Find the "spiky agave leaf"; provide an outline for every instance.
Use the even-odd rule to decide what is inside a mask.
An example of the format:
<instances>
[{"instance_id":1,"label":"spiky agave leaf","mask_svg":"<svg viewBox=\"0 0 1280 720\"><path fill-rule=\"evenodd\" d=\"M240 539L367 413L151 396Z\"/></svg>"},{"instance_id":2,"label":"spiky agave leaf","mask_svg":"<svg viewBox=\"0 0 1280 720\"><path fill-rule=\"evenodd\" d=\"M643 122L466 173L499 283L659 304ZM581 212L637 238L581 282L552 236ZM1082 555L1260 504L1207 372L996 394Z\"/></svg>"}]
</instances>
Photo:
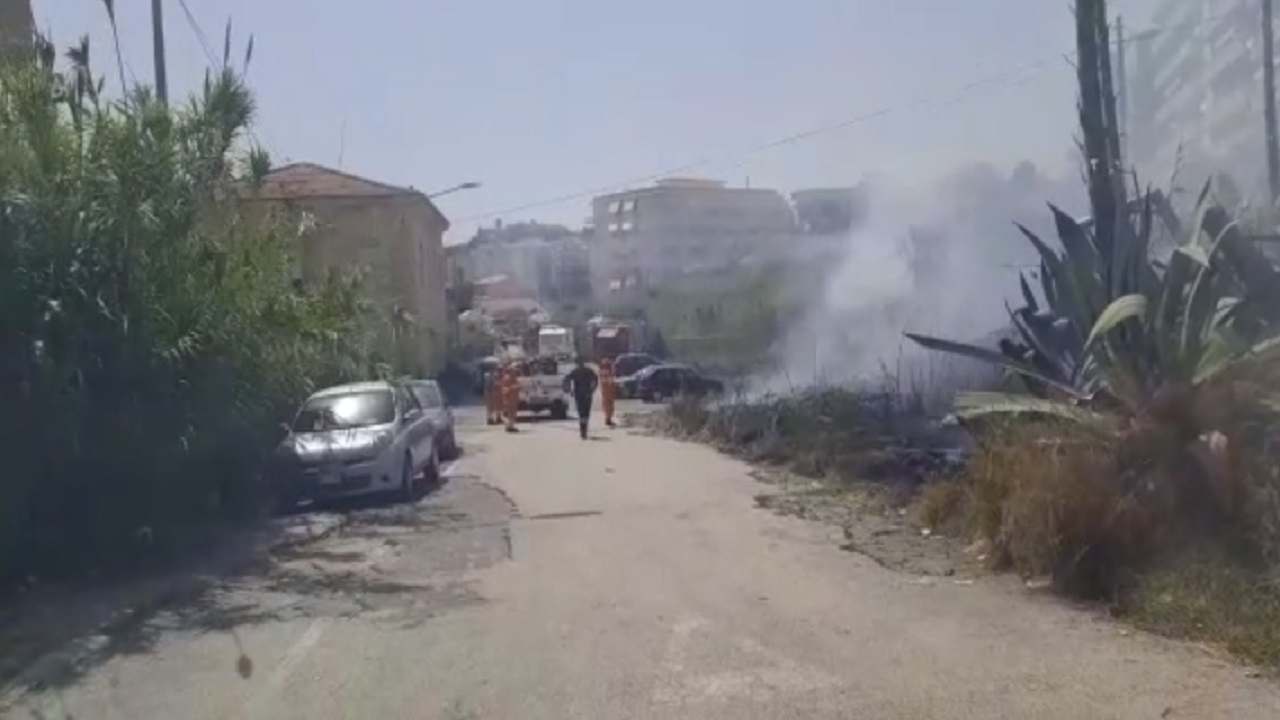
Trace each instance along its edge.
<instances>
[{"instance_id":1,"label":"spiky agave leaf","mask_svg":"<svg viewBox=\"0 0 1280 720\"><path fill-rule=\"evenodd\" d=\"M961 356L997 365L1050 386L1069 396L1083 400L1088 398L1071 385L1039 371L1033 367L997 352L969 344L913 333L904 333L904 336L924 348Z\"/></svg>"},{"instance_id":2,"label":"spiky agave leaf","mask_svg":"<svg viewBox=\"0 0 1280 720\"><path fill-rule=\"evenodd\" d=\"M992 392L964 392L957 395L954 414L959 419L971 419L995 415L1042 415L1070 421L1103 432L1113 432L1118 426L1113 416L1091 411L1065 402L1016 394Z\"/></svg>"}]
</instances>

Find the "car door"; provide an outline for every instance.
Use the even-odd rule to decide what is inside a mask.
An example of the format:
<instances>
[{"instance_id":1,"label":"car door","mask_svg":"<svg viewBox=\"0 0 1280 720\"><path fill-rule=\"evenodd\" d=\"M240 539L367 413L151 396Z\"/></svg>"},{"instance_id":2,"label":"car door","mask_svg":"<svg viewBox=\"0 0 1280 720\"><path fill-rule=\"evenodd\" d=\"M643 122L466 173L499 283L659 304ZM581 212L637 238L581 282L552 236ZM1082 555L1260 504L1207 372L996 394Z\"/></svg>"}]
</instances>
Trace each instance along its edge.
<instances>
[{"instance_id":1,"label":"car door","mask_svg":"<svg viewBox=\"0 0 1280 720\"><path fill-rule=\"evenodd\" d=\"M434 437L434 426L424 411L413 392L403 385L397 385L397 393L402 409L404 445L411 453L416 466L415 471L427 464L433 451Z\"/></svg>"},{"instance_id":2,"label":"car door","mask_svg":"<svg viewBox=\"0 0 1280 720\"><path fill-rule=\"evenodd\" d=\"M685 392L699 396L707 394L711 388L707 378L700 371L690 368L685 371Z\"/></svg>"},{"instance_id":3,"label":"car door","mask_svg":"<svg viewBox=\"0 0 1280 720\"><path fill-rule=\"evenodd\" d=\"M669 397L673 395L677 392L679 383L679 368L662 368L654 373L654 389L664 397Z\"/></svg>"}]
</instances>

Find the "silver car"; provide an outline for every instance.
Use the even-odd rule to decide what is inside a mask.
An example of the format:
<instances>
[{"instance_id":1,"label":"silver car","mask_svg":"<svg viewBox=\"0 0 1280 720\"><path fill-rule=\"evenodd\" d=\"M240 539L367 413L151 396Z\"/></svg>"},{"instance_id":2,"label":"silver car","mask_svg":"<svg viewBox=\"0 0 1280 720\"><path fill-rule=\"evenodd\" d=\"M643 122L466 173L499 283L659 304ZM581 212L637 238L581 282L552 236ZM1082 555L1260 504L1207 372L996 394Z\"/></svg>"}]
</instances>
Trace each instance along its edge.
<instances>
[{"instance_id":1,"label":"silver car","mask_svg":"<svg viewBox=\"0 0 1280 720\"><path fill-rule=\"evenodd\" d=\"M422 474L427 482L434 482L439 476L439 459L434 424L411 391L403 384L380 381L350 384L326 389L312 395L300 408L277 450L273 481L281 503L290 507L304 500L353 496L393 490L406 500L414 499L420 486L415 480Z\"/></svg>"},{"instance_id":2,"label":"silver car","mask_svg":"<svg viewBox=\"0 0 1280 720\"><path fill-rule=\"evenodd\" d=\"M432 421L435 427L436 439L439 455L442 460L453 460L460 456L461 452L456 439L455 424L452 410L439 385L436 380L410 380L405 383L414 394L427 415Z\"/></svg>"}]
</instances>

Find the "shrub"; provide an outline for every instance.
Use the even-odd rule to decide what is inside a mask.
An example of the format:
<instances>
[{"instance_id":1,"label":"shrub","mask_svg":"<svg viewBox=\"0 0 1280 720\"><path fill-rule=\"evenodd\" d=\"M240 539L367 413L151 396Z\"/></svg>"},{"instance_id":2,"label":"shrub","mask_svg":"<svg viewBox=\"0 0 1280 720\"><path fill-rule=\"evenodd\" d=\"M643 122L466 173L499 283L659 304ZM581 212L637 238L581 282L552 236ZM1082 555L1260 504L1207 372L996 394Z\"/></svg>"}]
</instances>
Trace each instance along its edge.
<instances>
[{"instance_id":1,"label":"shrub","mask_svg":"<svg viewBox=\"0 0 1280 720\"><path fill-rule=\"evenodd\" d=\"M41 40L31 61L6 68L0 76L0 453L6 464L0 479L0 582L129 560L141 542L162 543L188 524L260 507L255 476L278 433L276 425L309 388L367 371L369 359L366 316L354 281L339 278L301 291L293 283L297 228L276 217L253 219L241 214L234 198L267 169L265 153L240 150L254 108L251 94L231 68L209 75L201 92L181 108L167 109L142 88L108 101L90 70L87 41L69 53L70 68L58 69L51 44Z\"/></svg>"}]
</instances>

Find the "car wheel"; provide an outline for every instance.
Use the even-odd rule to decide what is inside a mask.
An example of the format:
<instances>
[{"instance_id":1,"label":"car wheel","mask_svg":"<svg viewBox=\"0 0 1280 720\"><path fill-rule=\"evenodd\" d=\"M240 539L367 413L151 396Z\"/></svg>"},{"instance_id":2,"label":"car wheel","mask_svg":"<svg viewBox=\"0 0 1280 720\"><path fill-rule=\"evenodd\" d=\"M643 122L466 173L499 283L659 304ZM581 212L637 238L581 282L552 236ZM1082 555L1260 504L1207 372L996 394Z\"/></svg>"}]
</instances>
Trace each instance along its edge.
<instances>
[{"instance_id":1,"label":"car wheel","mask_svg":"<svg viewBox=\"0 0 1280 720\"><path fill-rule=\"evenodd\" d=\"M452 429L439 438L438 445L440 449L439 455L441 459L446 461L456 459L460 453L457 445L455 432Z\"/></svg>"},{"instance_id":2,"label":"car wheel","mask_svg":"<svg viewBox=\"0 0 1280 720\"><path fill-rule=\"evenodd\" d=\"M422 489L438 484L442 476L440 461L441 457L439 445L433 448L429 461L423 471L423 480Z\"/></svg>"},{"instance_id":3,"label":"car wheel","mask_svg":"<svg viewBox=\"0 0 1280 720\"><path fill-rule=\"evenodd\" d=\"M565 420L568 416L568 404L557 400L551 407L551 417L556 420Z\"/></svg>"},{"instance_id":4,"label":"car wheel","mask_svg":"<svg viewBox=\"0 0 1280 720\"><path fill-rule=\"evenodd\" d=\"M412 457L409 453L405 453L402 464L400 485L397 491L397 493L402 501L410 502L414 500L416 496L416 489L414 480L413 463Z\"/></svg>"}]
</instances>

